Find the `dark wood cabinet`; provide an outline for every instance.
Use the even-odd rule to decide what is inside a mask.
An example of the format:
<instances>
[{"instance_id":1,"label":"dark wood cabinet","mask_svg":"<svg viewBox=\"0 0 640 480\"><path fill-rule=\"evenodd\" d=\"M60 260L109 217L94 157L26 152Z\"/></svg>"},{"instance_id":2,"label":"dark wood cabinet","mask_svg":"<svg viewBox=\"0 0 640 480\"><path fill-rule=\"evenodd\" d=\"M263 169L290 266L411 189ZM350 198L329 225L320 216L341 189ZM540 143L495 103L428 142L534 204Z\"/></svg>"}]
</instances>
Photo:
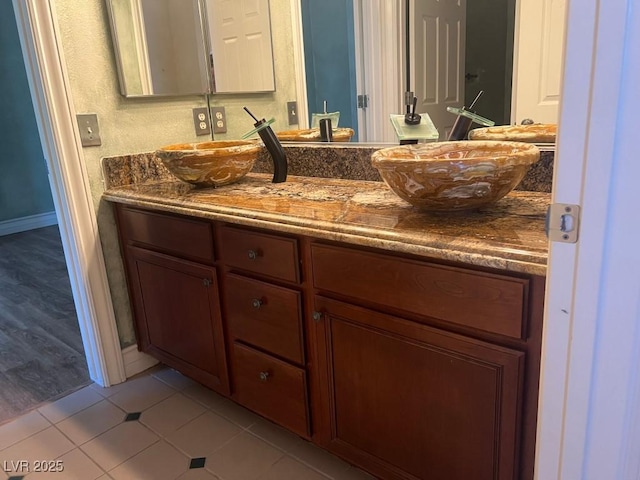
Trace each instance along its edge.
<instances>
[{"instance_id":1,"label":"dark wood cabinet","mask_svg":"<svg viewBox=\"0 0 640 480\"><path fill-rule=\"evenodd\" d=\"M325 387L320 405L329 421L320 426L317 439L321 445L374 471L383 472L383 478L469 480L515 479L523 380L524 353L421 325L403 319L317 296L314 307L323 315L317 325L319 343L319 371L327 376L320 381Z\"/></svg>"},{"instance_id":2,"label":"dark wood cabinet","mask_svg":"<svg viewBox=\"0 0 640 480\"><path fill-rule=\"evenodd\" d=\"M118 205L116 210L139 348L205 385L383 479L502 480L532 480L533 473L544 290L544 277L465 266L363 247Z\"/></svg>"},{"instance_id":3,"label":"dark wood cabinet","mask_svg":"<svg viewBox=\"0 0 640 480\"><path fill-rule=\"evenodd\" d=\"M226 274L225 281L226 317L229 330L234 338L250 345L256 346L284 359L300 365L304 364L304 351L302 321L302 294L298 291L289 288L285 288L235 274Z\"/></svg>"},{"instance_id":4,"label":"dark wood cabinet","mask_svg":"<svg viewBox=\"0 0 640 480\"><path fill-rule=\"evenodd\" d=\"M117 206L117 219L136 329L138 348L218 392L226 395L230 393L226 353L220 307L217 269L213 266L214 258L213 231L211 223L205 221L122 206Z\"/></svg>"},{"instance_id":5,"label":"dark wood cabinet","mask_svg":"<svg viewBox=\"0 0 640 480\"><path fill-rule=\"evenodd\" d=\"M304 369L278 359L268 354L256 350L239 343L234 343L233 356L235 384L235 391L238 402L285 427L303 437L310 437L309 413L306 373Z\"/></svg>"}]
</instances>

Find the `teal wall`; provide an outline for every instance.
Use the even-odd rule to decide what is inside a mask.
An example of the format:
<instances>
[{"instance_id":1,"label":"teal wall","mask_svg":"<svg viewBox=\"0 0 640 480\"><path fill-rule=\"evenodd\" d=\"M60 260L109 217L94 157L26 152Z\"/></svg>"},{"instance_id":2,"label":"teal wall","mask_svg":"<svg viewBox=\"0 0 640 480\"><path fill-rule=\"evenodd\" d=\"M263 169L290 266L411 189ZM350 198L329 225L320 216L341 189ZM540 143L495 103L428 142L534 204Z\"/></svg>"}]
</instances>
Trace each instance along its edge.
<instances>
[{"instance_id":1,"label":"teal wall","mask_svg":"<svg viewBox=\"0 0 640 480\"><path fill-rule=\"evenodd\" d=\"M0 160L0 222L33 215L52 212L54 208L46 167L39 136L20 45L16 22L11 0L0 0L0 143L1 147Z\"/></svg>"},{"instance_id":2,"label":"teal wall","mask_svg":"<svg viewBox=\"0 0 640 480\"><path fill-rule=\"evenodd\" d=\"M358 140L354 23L353 0L302 0L301 6L302 16L309 115L311 120L311 113L323 112L323 101L327 101L329 112L340 111L339 127L352 127L356 131L352 141Z\"/></svg>"}]
</instances>

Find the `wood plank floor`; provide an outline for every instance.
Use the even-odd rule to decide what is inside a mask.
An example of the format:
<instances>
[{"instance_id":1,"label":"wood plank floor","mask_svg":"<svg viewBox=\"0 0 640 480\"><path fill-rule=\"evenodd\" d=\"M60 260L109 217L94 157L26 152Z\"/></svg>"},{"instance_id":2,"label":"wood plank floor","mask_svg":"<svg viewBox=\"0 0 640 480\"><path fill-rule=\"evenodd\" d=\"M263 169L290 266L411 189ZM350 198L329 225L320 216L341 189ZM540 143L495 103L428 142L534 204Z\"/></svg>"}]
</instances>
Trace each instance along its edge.
<instances>
[{"instance_id":1,"label":"wood plank floor","mask_svg":"<svg viewBox=\"0 0 640 480\"><path fill-rule=\"evenodd\" d=\"M58 227L53 226L0 237L0 424L18 416L45 401L50 400L90 383L84 352Z\"/></svg>"}]
</instances>

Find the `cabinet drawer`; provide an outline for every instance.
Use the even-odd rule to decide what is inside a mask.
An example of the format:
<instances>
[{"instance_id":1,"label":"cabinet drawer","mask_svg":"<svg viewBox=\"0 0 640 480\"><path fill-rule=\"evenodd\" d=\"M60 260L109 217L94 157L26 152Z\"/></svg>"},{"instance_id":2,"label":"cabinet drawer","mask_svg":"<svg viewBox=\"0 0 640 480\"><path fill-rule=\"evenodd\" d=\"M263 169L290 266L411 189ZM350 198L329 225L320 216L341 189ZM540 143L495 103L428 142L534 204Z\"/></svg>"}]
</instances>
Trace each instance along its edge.
<instances>
[{"instance_id":1,"label":"cabinet drawer","mask_svg":"<svg viewBox=\"0 0 640 480\"><path fill-rule=\"evenodd\" d=\"M528 280L478 272L367 252L326 245L314 244L312 248L313 282L315 288L382 305L480 330L516 338L526 338L525 310L528 288Z\"/></svg>"},{"instance_id":2,"label":"cabinet drawer","mask_svg":"<svg viewBox=\"0 0 640 480\"><path fill-rule=\"evenodd\" d=\"M238 275L230 274L226 276L225 287L225 294L227 313L227 320L232 336L283 358L300 364L304 363L301 320L301 296L300 292L272 285L259 281L245 278Z\"/></svg>"},{"instance_id":3,"label":"cabinet drawer","mask_svg":"<svg viewBox=\"0 0 640 480\"><path fill-rule=\"evenodd\" d=\"M222 258L227 265L256 273L291 282L299 282L299 267L297 243L294 239L261 233L225 226L220 229L220 236L221 240L220 251Z\"/></svg>"},{"instance_id":4,"label":"cabinet drawer","mask_svg":"<svg viewBox=\"0 0 640 480\"><path fill-rule=\"evenodd\" d=\"M214 259L212 224L206 221L199 220L122 207L118 208L120 228L126 241L144 245L158 250L185 258L211 263Z\"/></svg>"},{"instance_id":5,"label":"cabinet drawer","mask_svg":"<svg viewBox=\"0 0 640 480\"><path fill-rule=\"evenodd\" d=\"M309 437L309 424L306 375L304 370L235 342L233 352L236 398L239 403L302 436Z\"/></svg>"}]
</instances>

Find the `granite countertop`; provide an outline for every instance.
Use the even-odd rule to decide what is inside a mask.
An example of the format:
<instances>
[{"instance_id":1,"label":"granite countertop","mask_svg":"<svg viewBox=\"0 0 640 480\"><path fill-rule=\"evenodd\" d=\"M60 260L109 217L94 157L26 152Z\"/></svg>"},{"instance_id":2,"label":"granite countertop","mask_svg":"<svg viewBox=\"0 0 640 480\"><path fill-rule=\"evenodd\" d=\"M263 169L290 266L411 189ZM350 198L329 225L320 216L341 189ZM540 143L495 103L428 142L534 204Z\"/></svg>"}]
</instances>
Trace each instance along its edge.
<instances>
[{"instance_id":1,"label":"granite countertop","mask_svg":"<svg viewBox=\"0 0 640 480\"><path fill-rule=\"evenodd\" d=\"M530 274L545 275L548 251L548 242L544 233L545 213L550 201L549 193L514 191L494 205L479 211L453 214L431 214L419 211L399 198L382 182L299 176L289 176L286 183L272 184L270 174L251 173L237 183L215 189L201 188L163 176L154 181L109 187L102 197L108 201L256 227L367 246L445 260Z\"/></svg>"}]
</instances>

